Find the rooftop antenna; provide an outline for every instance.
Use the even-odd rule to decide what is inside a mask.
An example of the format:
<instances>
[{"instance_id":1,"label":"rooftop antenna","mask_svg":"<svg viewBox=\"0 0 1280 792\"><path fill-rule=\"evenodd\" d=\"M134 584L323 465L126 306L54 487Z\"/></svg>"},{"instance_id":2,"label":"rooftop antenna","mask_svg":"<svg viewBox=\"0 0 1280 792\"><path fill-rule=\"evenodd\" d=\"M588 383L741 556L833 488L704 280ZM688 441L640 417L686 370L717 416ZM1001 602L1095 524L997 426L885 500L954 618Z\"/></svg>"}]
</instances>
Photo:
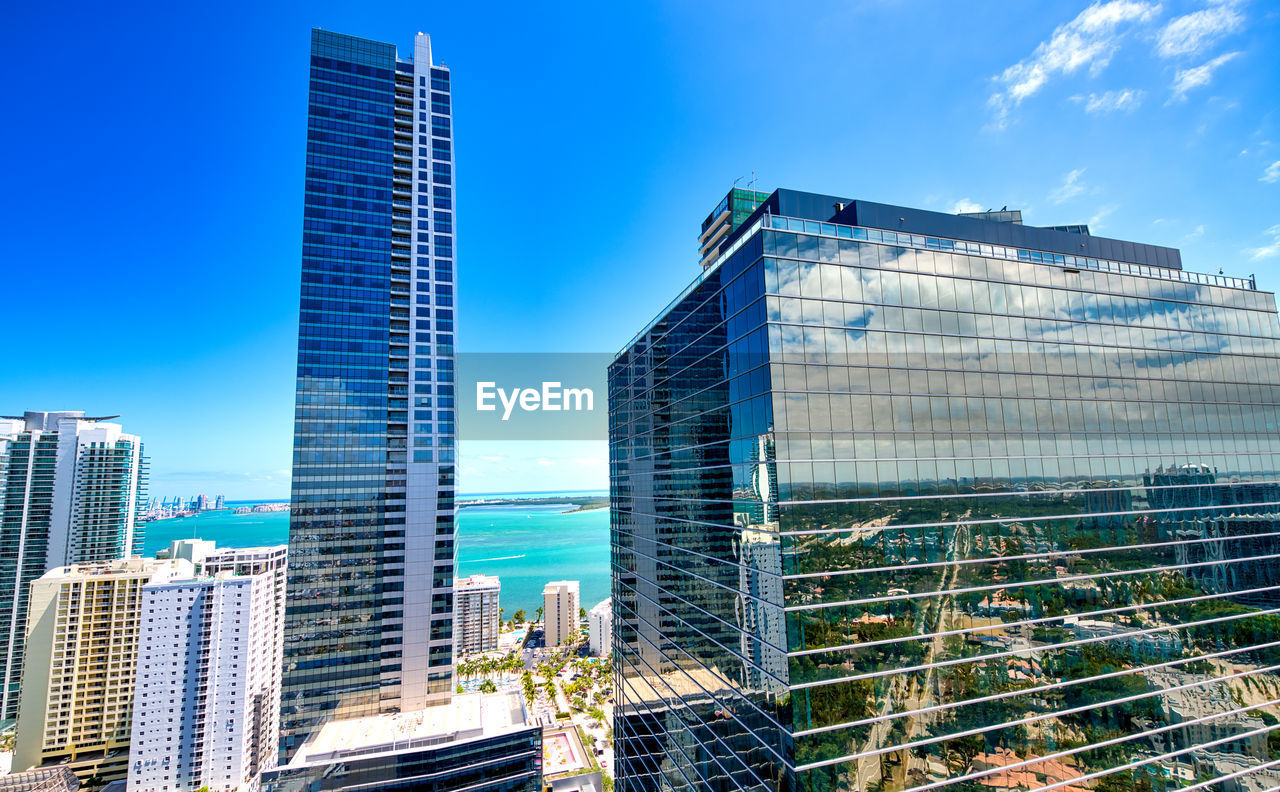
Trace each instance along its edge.
<instances>
[{"instance_id":1,"label":"rooftop antenna","mask_svg":"<svg viewBox=\"0 0 1280 792\"><path fill-rule=\"evenodd\" d=\"M756 172L752 169L750 182L748 184L749 188L753 191L755 191L755 186L757 182Z\"/></svg>"}]
</instances>

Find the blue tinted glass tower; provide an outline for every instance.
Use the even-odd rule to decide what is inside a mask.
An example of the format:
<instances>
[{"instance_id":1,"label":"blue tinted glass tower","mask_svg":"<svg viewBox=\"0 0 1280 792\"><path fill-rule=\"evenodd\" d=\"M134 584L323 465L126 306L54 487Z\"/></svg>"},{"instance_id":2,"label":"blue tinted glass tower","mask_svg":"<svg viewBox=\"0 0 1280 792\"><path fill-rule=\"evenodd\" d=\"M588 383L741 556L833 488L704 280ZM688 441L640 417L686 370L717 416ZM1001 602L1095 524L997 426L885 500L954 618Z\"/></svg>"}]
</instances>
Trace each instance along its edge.
<instances>
[{"instance_id":1,"label":"blue tinted glass tower","mask_svg":"<svg viewBox=\"0 0 1280 792\"><path fill-rule=\"evenodd\" d=\"M454 439L453 419L454 231L450 72L432 64L429 36L417 34L412 59L399 59L395 46L314 29L311 49L301 293L287 611L283 677L281 748L289 756L324 721L418 708L449 699L452 686L452 619Z\"/></svg>"},{"instance_id":2,"label":"blue tinted glass tower","mask_svg":"<svg viewBox=\"0 0 1280 792\"><path fill-rule=\"evenodd\" d=\"M738 223L724 202L706 227L701 276L616 357L609 372L615 767L618 792L774 792L1052 790L1274 789L1280 783L1276 673L1280 666L1280 339L1275 297L1248 280L1183 270L1178 250L1091 235L1086 227L1031 228L1014 211L961 216L778 189Z\"/></svg>"}]
</instances>

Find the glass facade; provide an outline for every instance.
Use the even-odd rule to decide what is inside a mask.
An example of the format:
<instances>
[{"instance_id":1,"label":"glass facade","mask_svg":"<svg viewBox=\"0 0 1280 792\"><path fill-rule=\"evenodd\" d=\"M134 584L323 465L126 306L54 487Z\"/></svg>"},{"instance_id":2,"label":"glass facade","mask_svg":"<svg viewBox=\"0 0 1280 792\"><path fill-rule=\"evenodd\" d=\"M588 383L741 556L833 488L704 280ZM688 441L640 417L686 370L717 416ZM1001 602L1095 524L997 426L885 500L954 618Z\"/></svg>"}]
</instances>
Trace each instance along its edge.
<instances>
[{"instance_id":1,"label":"glass facade","mask_svg":"<svg viewBox=\"0 0 1280 792\"><path fill-rule=\"evenodd\" d=\"M736 230L752 215L762 202L769 198L769 194L735 187L725 197L702 223L701 232L698 239L701 261L704 266L708 265L714 260L717 249L726 236Z\"/></svg>"},{"instance_id":2,"label":"glass facade","mask_svg":"<svg viewBox=\"0 0 1280 792\"><path fill-rule=\"evenodd\" d=\"M848 210L812 195L810 216L777 216L777 194L723 242L704 274L617 357L609 371L617 781L619 790L1165 790L1230 776L1233 783L1280 786L1280 513L1280 332L1274 296L1245 281L1138 263L1167 251L1094 238L1093 248L1137 251L1117 262L1001 245L1008 224L963 218L964 239L927 236L925 220L893 231L830 221ZM1049 229L1029 229L1017 239L1053 238ZM892 220L932 214L903 209Z\"/></svg>"},{"instance_id":3,"label":"glass facade","mask_svg":"<svg viewBox=\"0 0 1280 792\"><path fill-rule=\"evenodd\" d=\"M433 740L420 740L423 744L376 753L338 752L329 760L317 760L301 766L282 767L263 772L261 792L343 792L347 790L369 792L421 790L425 792L541 792L541 727L530 728L499 736L432 746Z\"/></svg>"},{"instance_id":4,"label":"glass facade","mask_svg":"<svg viewBox=\"0 0 1280 792\"><path fill-rule=\"evenodd\" d=\"M453 407L454 237L450 71L432 64L429 36L417 34L412 60L399 60L395 46L316 29L312 35L300 316L281 747L287 756L325 721L422 707L451 693L454 441Z\"/></svg>"},{"instance_id":5,"label":"glass facade","mask_svg":"<svg viewBox=\"0 0 1280 792\"><path fill-rule=\"evenodd\" d=\"M25 656L31 583L48 571L62 565L120 559L141 552L145 534L139 519L145 497L148 465L140 438L122 433L118 425L101 423L78 412L30 412L23 418L0 418L0 719L16 718Z\"/></svg>"}]
</instances>

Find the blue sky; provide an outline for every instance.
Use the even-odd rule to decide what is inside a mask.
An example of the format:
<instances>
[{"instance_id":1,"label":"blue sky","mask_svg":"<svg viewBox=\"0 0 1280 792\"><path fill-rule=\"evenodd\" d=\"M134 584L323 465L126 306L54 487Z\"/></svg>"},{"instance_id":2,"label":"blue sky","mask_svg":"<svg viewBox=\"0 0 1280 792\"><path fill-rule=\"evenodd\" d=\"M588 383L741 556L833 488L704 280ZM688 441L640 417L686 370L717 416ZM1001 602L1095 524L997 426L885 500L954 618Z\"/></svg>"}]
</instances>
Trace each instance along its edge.
<instances>
[{"instance_id":1,"label":"blue sky","mask_svg":"<svg viewBox=\"0 0 1280 792\"><path fill-rule=\"evenodd\" d=\"M1280 12L1272 2L1112 2L1098 3L776 3L482 4L466 3L76 4L9 4L0 31L0 70L6 89L1 204L9 361L0 384L0 412L65 408L114 415L149 446L155 495L224 492L229 498L287 497L297 312L309 28L317 26L409 46L418 29L432 34L435 57L453 68L458 190L460 352L615 352L696 274L697 226L736 178L755 173L761 190L781 186L944 210L1020 207L1028 224L1089 223L1094 233L1180 247L1187 269L1257 276L1262 289L1280 288ZM605 488L604 442L468 441L462 426L463 492Z\"/></svg>"}]
</instances>

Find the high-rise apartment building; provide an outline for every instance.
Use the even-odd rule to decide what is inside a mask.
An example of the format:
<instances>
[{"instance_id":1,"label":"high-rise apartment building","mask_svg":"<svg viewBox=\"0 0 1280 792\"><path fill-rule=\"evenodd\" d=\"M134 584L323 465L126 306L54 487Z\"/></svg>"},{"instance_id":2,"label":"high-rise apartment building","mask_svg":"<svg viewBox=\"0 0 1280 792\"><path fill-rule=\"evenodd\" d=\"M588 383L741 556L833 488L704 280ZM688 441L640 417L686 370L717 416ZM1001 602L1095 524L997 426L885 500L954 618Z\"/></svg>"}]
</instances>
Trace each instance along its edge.
<instances>
[{"instance_id":1,"label":"high-rise apartment building","mask_svg":"<svg viewBox=\"0 0 1280 792\"><path fill-rule=\"evenodd\" d=\"M399 59L395 46L321 30L312 31L301 293L282 719L282 749L288 754L325 721L421 708L452 694L454 511L454 178L450 71L433 63L429 36L417 34L411 59Z\"/></svg>"},{"instance_id":2,"label":"high-rise apartment building","mask_svg":"<svg viewBox=\"0 0 1280 792\"><path fill-rule=\"evenodd\" d=\"M588 626L589 648L591 654L598 656L607 656L611 653L612 641L612 603L610 599L605 599L588 611Z\"/></svg>"},{"instance_id":3,"label":"high-rise apartment building","mask_svg":"<svg viewBox=\"0 0 1280 792\"><path fill-rule=\"evenodd\" d=\"M225 792L256 787L261 771L276 766L279 736L279 714L285 597L286 547L215 550L197 559L199 571L191 576L150 583L143 588L142 616L129 753L128 792Z\"/></svg>"},{"instance_id":4,"label":"high-rise apartment building","mask_svg":"<svg viewBox=\"0 0 1280 792\"><path fill-rule=\"evenodd\" d=\"M43 412L30 410L21 417L0 418L0 654L0 719L16 717L24 656L30 583L51 569L69 564L120 559L141 548L143 533L137 519L145 501L146 463L140 438L123 432L120 425L76 411Z\"/></svg>"},{"instance_id":5,"label":"high-rise apartment building","mask_svg":"<svg viewBox=\"0 0 1280 792\"><path fill-rule=\"evenodd\" d=\"M145 586L192 576L194 569L187 560L163 561L134 557L110 562L79 563L53 569L31 584L30 613L13 766L18 770L66 763L82 782L94 789L127 777L139 640L144 623L142 614Z\"/></svg>"},{"instance_id":6,"label":"high-rise apartment building","mask_svg":"<svg viewBox=\"0 0 1280 792\"><path fill-rule=\"evenodd\" d=\"M964 217L780 189L718 243L700 277L617 356L609 372L617 782L619 790L1156 790L1226 776L1234 788L1272 787L1280 646L1280 329L1274 296L1249 280L1184 271L1178 250L1090 235L1085 227L1030 228L1012 213Z\"/></svg>"},{"instance_id":7,"label":"high-rise apartment building","mask_svg":"<svg viewBox=\"0 0 1280 792\"><path fill-rule=\"evenodd\" d=\"M570 643L577 635L580 626L579 581L554 581L546 584L543 593L543 613L545 646L552 647Z\"/></svg>"},{"instance_id":8,"label":"high-rise apartment building","mask_svg":"<svg viewBox=\"0 0 1280 792\"><path fill-rule=\"evenodd\" d=\"M500 593L500 579L495 576L474 575L463 579L454 579L454 630L457 654L476 652L497 650L500 625L499 603Z\"/></svg>"}]
</instances>

